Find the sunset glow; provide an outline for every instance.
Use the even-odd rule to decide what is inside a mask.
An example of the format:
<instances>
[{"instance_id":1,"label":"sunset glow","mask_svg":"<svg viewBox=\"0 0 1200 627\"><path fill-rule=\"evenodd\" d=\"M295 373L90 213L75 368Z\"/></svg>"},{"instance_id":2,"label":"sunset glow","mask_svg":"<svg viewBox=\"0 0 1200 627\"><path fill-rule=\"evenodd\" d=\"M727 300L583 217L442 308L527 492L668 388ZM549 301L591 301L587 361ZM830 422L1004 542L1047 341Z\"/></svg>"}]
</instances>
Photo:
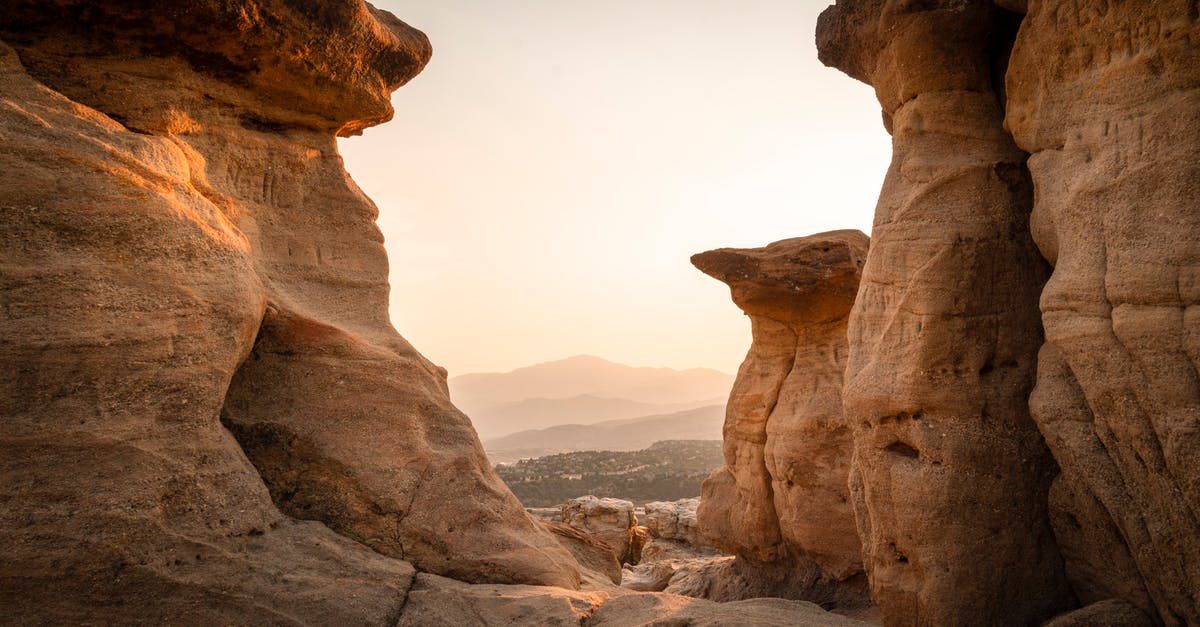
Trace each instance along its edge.
<instances>
[{"instance_id":1,"label":"sunset glow","mask_svg":"<svg viewBox=\"0 0 1200 627\"><path fill-rule=\"evenodd\" d=\"M387 0L377 3L427 33L434 43L434 57L423 73L393 96L395 120L340 144L350 173L377 204L391 264L392 322L426 356L456 373L502 370L585 352L628 364L736 370L749 344L749 324L728 298L727 288L691 267L691 254L723 246L748 247L831 229L856 228L867 232L890 149L870 88L818 63L812 40L816 17L827 1L762 0L750 3L677 1L547 2L543 0L448 0L433 2Z\"/></svg>"}]
</instances>

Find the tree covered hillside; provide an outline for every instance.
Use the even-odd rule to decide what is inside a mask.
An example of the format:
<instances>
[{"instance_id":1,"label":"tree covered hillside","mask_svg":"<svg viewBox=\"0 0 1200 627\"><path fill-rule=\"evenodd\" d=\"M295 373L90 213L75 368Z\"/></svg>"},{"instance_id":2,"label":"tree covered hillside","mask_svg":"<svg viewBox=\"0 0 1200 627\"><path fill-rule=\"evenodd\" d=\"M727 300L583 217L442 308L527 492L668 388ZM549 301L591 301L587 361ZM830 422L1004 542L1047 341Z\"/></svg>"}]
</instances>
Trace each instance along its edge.
<instances>
[{"instance_id":1,"label":"tree covered hillside","mask_svg":"<svg viewBox=\"0 0 1200 627\"><path fill-rule=\"evenodd\" d=\"M622 452L608 451L583 451L552 455L496 466L497 472L526 507L551 507L575 497L589 494L630 500L639 505L656 500L673 500L699 496L701 484L711 471L723 463L720 440L670 440L658 442L643 450Z\"/></svg>"}]
</instances>

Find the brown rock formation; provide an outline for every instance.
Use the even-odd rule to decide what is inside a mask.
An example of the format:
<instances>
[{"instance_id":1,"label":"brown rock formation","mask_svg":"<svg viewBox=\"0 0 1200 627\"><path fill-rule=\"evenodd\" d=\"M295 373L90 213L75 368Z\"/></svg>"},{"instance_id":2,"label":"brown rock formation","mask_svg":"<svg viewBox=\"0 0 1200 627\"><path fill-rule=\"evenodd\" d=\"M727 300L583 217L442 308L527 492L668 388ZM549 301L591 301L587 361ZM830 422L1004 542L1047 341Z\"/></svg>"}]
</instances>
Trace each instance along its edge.
<instances>
[{"instance_id":1,"label":"brown rock formation","mask_svg":"<svg viewBox=\"0 0 1200 627\"><path fill-rule=\"evenodd\" d=\"M1124 601L1108 599L1059 616L1045 623L1042 627L1153 627L1156 623L1136 607Z\"/></svg>"},{"instance_id":2,"label":"brown rock formation","mask_svg":"<svg viewBox=\"0 0 1200 627\"><path fill-rule=\"evenodd\" d=\"M1048 519L1047 490L1056 470L1027 408L1041 336L1037 300L1046 273L1027 231L1032 192L1022 153L1003 129L1001 78L1018 17L982 0L943 2L842 0L822 14L816 35L822 61L874 86L893 140L894 156L877 206L872 242L850 324L844 408L856 442L851 488L873 595L887 625L1004 625L1036 623L1069 606L1071 601Z\"/></svg>"},{"instance_id":3,"label":"brown rock formation","mask_svg":"<svg viewBox=\"0 0 1200 627\"><path fill-rule=\"evenodd\" d=\"M469 579L578 585L576 561L521 509L491 469L465 417L448 403L443 372L418 355L388 324L386 262L371 204L343 172L333 138L389 118L388 94L421 69L430 51L423 35L359 0L228 2L21 2L7 3L0 34L0 162L0 371L0 521L6 557L0 564L0 613L66 622L144 620L384 623L396 617L413 569L346 538L430 570ZM218 419L234 430L250 460Z\"/></svg>"},{"instance_id":4,"label":"brown rock formation","mask_svg":"<svg viewBox=\"0 0 1200 627\"><path fill-rule=\"evenodd\" d=\"M657 501L646 503L644 507L645 517L645 527L650 538L655 539L681 542L699 550L715 548L711 540L703 534L699 524L697 513L700 501L699 497L672 501Z\"/></svg>"},{"instance_id":5,"label":"brown rock formation","mask_svg":"<svg viewBox=\"0 0 1200 627\"><path fill-rule=\"evenodd\" d=\"M827 612L812 603L771 599L756 599L726 604L667 594L642 594L613 589L589 591L576 591L559 588L522 585L470 585L450 579L422 573L416 576L403 614L397 624L401 626L505 627L511 625L581 626L679 625L698 626L747 625L813 627L859 627L868 624Z\"/></svg>"},{"instance_id":6,"label":"brown rock formation","mask_svg":"<svg viewBox=\"0 0 1200 627\"><path fill-rule=\"evenodd\" d=\"M1045 336L1031 408L1062 471L1051 492L1051 514L1073 588L1085 604L1112 597L1128 601L1166 625L1200 625L1200 356L1200 211L1200 6L1189 0L1114 3L1095 0L1029 3L1007 74L1007 125L1022 148L1030 153L1029 166L1037 192L1031 223L1033 238L1054 269L1040 299Z\"/></svg>"},{"instance_id":7,"label":"brown rock formation","mask_svg":"<svg viewBox=\"0 0 1200 627\"><path fill-rule=\"evenodd\" d=\"M587 627L643 625L685 625L689 627L723 627L728 625L774 627L785 625L793 627L865 627L868 623L829 613L812 603L774 598L765 598L721 603L670 594L627 594L608 601L581 624Z\"/></svg>"},{"instance_id":8,"label":"brown rock formation","mask_svg":"<svg viewBox=\"0 0 1200 627\"><path fill-rule=\"evenodd\" d=\"M592 535L562 522L543 520L539 522L554 535L561 545L573 555L583 570L585 581L591 573L607 582L618 585L622 584L622 568L611 546Z\"/></svg>"},{"instance_id":9,"label":"brown rock formation","mask_svg":"<svg viewBox=\"0 0 1200 627\"><path fill-rule=\"evenodd\" d=\"M851 444L850 431L843 421L840 398L846 354L846 325L869 239L858 231L838 231L778 242L757 250L721 249L695 255L691 260L702 271L729 284L734 302L750 316L754 341L739 371L728 405L724 434L725 465L705 480L698 516L702 530L721 547L756 562L804 560L816 563L825 577L840 581L861 572L860 550L847 489Z\"/></svg>"},{"instance_id":10,"label":"brown rock formation","mask_svg":"<svg viewBox=\"0 0 1200 627\"><path fill-rule=\"evenodd\" d=\"M637 525L637 516L632 502L620 499L597 497L589 495L569 500L561 506L561 520L568 525L593 536L611 547L620 563L636 563L640 552L640 546L635 546L635 529Z\"/></svg>"},{"instance_id":11,"label":"brown rock formation","mask_svg":"<svg viewBox=\"0 0 1200 627\"><path fill-rule=\"evenodd\" d=\"M551 627L576 627L593 614L611 595L603 592L584 592L551 587L519 585L471 585L451 579L422 573L416 576L403 614L396 627L506 627L514 625L535 625Z\"/></svg>"}]
</instances>

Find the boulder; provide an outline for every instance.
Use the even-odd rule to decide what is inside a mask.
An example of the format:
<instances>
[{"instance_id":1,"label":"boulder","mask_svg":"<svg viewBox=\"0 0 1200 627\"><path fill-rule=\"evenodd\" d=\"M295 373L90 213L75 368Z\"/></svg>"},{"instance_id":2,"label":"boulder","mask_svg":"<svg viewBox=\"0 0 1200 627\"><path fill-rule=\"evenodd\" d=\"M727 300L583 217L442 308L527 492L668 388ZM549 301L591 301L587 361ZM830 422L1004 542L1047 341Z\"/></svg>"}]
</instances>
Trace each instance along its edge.
<instances>
[{"instance_id":1,"label":"boulder","mask_svg":"<svg viewBox=\"0 0 1200 627\"><path fill-rule=\"evenodd\" d=\"M1020 16L995 7L990 0L943 2L894 2L882 0L842 0L822 13L816 30L820 60L874 86L892 140L893 158L877 205L871 244L850 321L843 404L855 446L850 486L872 594L887 625L1004 625L1037 623L1071 607L1072 600L1050 524L1046 495L1057 470L1026 405L1036 371L1035 354L1042 341L1038 299L1048 271L1028 234L1033 192L1023 153L1004 129L1002 74Z\"/></svg>"},{"instance_id":2,"label":"boulder","mask_svg":"<svg viewBox=\"0 0 1200 627\"><path fill-rule=\"evenodd\" d=\"M561 506L561 520L570 526L594 536L611 547L620 563L636 563L638 556L633 554L635 529L637 525L637 518L632 502L613 498L600 498L590 495L569 500Z\"/></svg>"},{"instance_id":3,"label":"boulder","mask_svg":"<svg viewBox=\"0 0 1200 627\"><path fill-rule=\"evenodd\" d=\"M662 559L651 561L643 561L636 565L626 566L622 570L621 588L641 592L662 592L669 584L671 579L679 569L681 564L687 560L680 559Z\"/></svg>"},{"instance_id":4,"label":"boulder","mask_svg":"<svg viewBox=\"0 0 1200 627\"><path fill-rule=\"evenodd\" d=\"M644 507L645 515L644 520L646 530L652 540L678 541L699 550L714 549L714 543L701 532L697 516L697 511L700 502L700 498L689 498L670 502L658 501L647 503Z\"/></svg>"},{"instance_id":5,"label":"boulder","mask_svg":"<svg viewBox=\"0 0 1200 627\"><path fill-rule=\"evenodd\" d=\"M541 521L543 526L555 535L560 544L572 554L580 565L586 580L589 571L616 585L622 584L622 567L611 547L591 534L579 530L565 523L550 521Z\"/></svg>"},{"instance_id":6,"label":"boulder","mask_svg":"<svg viewBox=\"0 0 1200 627\"><path fill-rule=\"evenodd\" d=\"M870 240L858 231L836 231L777 242L760 249L721 249L694 255L692 261L700 270L730 285L733 301L750 317L753 338L750 350L739 371L728 403L724 434L725 464L705 480L698 510L699 527L718 547L760 563L801 560L816 563L825 577L836 581L851 578L862 571L859 542L847 487L851 455L851 431L842 416L841 394L846 355L846 326Z\"/></svg>"},{"instance_id":7,"label":"boulder","mask_svg":"<svg viewBox=\"0 0 1200 627\"><path fill-rule=\"evenodd\" d=\"M1050 493L1051 517L1073 589L1084 604L1120 598L1164 625L1200 625L1200 378L1197 374L1200 345L1200 231L1200 7L1188 0L1124 3L1078 0L1068 3L1031 2L1015 42L1005 83L1008 97L1006 125L1025 152L1036 192L1030 227L1038 248L1054 268L1039 300L1046 340L1039 357L1036 388L1029 401L1033 414L1062 471Z\"/></svg>"}]
</instances>

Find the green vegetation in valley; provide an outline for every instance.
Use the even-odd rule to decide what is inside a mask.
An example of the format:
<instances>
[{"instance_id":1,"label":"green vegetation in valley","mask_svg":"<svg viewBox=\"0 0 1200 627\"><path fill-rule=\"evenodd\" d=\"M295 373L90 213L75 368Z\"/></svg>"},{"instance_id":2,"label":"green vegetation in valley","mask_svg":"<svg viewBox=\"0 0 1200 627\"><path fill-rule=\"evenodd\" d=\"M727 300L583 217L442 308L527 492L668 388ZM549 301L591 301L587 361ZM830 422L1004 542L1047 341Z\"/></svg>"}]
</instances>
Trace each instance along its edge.
<instances>
[{"instance_id":1,"label":"green vegetation in valley","mask_svg":"<svg viewBox=\"0 0 1200 627\"><path fill-rule=\"evenodd\" d=\"M705 440L670 440L657 442L644 450L623 452L609 451L583 451L551 455L497 466L496 471L526 507L552 507L575 497L591 494L596 496L626 499L638 505L657 500L673 500L699 496L702 481L723 462L721 441Z\"/></svg>"}]
</instances>

